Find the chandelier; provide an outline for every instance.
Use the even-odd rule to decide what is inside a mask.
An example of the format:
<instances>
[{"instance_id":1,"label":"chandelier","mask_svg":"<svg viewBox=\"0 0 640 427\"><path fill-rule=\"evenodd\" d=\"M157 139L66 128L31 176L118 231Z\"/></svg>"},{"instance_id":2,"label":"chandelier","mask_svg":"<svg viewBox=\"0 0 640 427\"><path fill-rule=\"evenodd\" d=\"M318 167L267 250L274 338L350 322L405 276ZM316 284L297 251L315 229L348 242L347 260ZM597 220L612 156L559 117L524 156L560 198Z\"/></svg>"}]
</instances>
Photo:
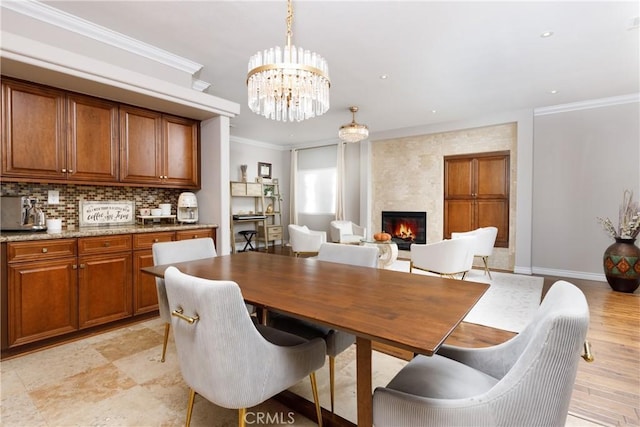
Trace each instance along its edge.
<instances>
[{"instance_id":1,"label":"chandelier","mask_svg":"<svg viewBox=\"0 0 640 427\"><path fill-rule=\"evenodd\" d=\"M353 118L351 123L341 126L339 130L339 138L343 141L353 143L359 142L367 138L369 134L368 127L365 125L356 123L355 118L355 114L358 110L358 106L353 106L348 109L352 112Z\"/></svg>"},{"instance_id":2,"label":"chandelier","mask_svg":"<svg viewBox=\"0 0 640 427\"><path fill-rule=\"evenodd\" d=\"M247 79L248 97L248 106L254 112L270 119L286 122L291 121L300 121L324 114L329 108L329 94L330 82L327 62L322 56L291 44L292 34L293 10L291 0L288 1L286 44L283 49L279 46L258 52L249 59Z\"/></svg>"}]
</instances>

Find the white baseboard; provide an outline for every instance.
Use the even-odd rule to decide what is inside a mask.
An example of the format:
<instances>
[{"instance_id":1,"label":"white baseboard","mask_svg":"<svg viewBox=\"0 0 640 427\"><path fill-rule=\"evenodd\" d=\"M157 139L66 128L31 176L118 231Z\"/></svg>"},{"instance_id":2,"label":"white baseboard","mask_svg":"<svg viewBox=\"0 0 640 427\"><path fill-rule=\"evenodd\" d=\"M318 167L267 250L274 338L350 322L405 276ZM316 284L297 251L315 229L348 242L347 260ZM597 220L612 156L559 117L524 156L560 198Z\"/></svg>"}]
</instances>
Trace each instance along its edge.
<instances>
[{"instance_id":1,"label":"white baseboard","mask_svg":"<svg viewBox=\"0 0 640 427\"><path fill-rule=\"evenodd\" d=\"M604 274L593 273L576 271L566 270L553 269L537 267L534 267L531 269L533 274L571 278L596 281L606 282L606 278Z\"/></svg>"}]
</instances>

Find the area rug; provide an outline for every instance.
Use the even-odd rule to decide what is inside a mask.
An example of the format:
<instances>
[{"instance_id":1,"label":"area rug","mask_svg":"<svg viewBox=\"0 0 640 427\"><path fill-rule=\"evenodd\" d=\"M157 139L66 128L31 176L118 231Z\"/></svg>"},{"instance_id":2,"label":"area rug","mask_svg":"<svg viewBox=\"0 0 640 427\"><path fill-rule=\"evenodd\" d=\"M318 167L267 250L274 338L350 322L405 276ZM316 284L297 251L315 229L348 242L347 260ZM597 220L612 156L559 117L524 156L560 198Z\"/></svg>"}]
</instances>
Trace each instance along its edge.
<instances>
[{"instance_id":1,"label":"area rug","mask_svg":"<svg viewBox=\"0 0 640 427\"><path fill-rule=\"evenodd\" d=\"M465 318L465 322L477 324L514 332L521 332L532 319L540 303L543 284L543 278L516 274L497 272L491 272L492 280L481 270L472 270L465 276L465 281L474 281L492 285ZM409 272L409 261L403 260L398 260L388 268L397 271ZM418 270L414 270L414 274L432 275L432 274Z\"/></svg>"}]
</instances>

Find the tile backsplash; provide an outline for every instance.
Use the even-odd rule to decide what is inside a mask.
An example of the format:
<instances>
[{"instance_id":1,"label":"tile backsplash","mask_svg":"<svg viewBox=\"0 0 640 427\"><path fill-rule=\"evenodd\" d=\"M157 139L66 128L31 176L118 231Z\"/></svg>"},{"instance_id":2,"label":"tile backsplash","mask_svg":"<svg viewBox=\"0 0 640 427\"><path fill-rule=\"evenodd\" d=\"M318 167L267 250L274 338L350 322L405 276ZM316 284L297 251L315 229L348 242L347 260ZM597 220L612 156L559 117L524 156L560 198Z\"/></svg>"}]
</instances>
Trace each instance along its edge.
<instances>
[{"instance_id":1,"label":"tile backsplash","mask_svg":"<svg viewBox=\"0 0 640 427\"><path fill-rule=\"evenodd\" d=\"M148 187L116 187L81 185L68 185L37 183L12 183L2 182L0 186L0 194L4 196L10 196L14 195L36 197L45 212L47 218L62 218L62 227L68 229L73 229L78 227L79 200L96 201L134 201L136 210L142 208L155 208L161 203L172 203L172 213L175 214L178 197L184 191L179 189L167 189ZM57 190L59 194L59 204L47 204L49 190Z\"/></svg>"}]
</instances>

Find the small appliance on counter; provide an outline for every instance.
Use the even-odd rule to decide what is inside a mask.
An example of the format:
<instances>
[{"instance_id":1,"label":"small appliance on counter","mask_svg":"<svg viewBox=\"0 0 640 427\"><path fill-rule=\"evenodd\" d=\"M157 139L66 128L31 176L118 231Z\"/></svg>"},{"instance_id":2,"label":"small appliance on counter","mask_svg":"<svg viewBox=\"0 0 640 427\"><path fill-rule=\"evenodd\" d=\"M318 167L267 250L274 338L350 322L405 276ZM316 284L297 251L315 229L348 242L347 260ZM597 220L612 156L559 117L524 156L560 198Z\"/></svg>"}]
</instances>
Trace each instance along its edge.
<instances>
[{"instance_id":1,"label":"small appliance on counter","mask_svg":"<svg viewBox=\"0 0 640 427\"><path fill-rule=\"evenodd\" d=\"M47 229L45 215L43 211L38 205L38 199L25 196L1 196L0 203L2 207L0 217L0 230L5 231L44 231Z\"/></svg>"},{"instance_id":2,"label":"small appliance on counter","mask_svg":"<svg viewBox=\"0 0 640 427\"><path fill-rule=\"evenodd\" d=\"M191 192L184 192L180 194L177 205L177 218L178 222L185 223L196 223L198 220L198 212L197 199L195 194Z\"/></svg>"}]
</instances>

